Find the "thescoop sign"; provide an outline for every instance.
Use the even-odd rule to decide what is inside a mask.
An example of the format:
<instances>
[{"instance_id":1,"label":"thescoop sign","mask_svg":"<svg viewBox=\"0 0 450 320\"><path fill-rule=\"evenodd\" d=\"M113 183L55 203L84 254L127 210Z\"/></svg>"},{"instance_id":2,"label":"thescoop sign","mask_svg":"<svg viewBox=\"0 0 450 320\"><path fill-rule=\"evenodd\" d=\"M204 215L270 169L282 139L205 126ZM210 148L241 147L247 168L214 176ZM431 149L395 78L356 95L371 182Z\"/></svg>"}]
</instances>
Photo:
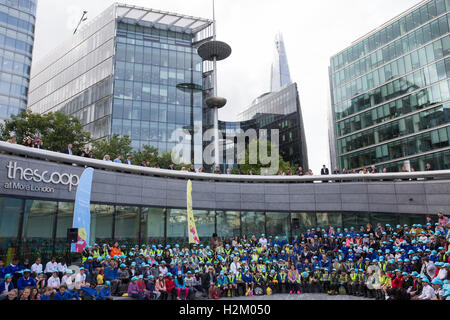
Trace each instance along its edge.
<instances>
[{"instance_id":1,"label":"thescoop sign","mask_svg":"<svg viewBox=\"0 0 450 320\"><path fill-rule=\"evenodd\" d=\"M57 185L57 184L68 185L69 191L73 191L71 189L79 184L79 176L77 175L67 173L51 172L47 171L47 170L40 172L39 169L23 168L17 165L17 162L11 161L10 160L7 166L7 175L8 179L16 180L16 179L28 181L32 181L37 183L41 182L49 184L50 183Z\"/></svg>"}]
</instances>

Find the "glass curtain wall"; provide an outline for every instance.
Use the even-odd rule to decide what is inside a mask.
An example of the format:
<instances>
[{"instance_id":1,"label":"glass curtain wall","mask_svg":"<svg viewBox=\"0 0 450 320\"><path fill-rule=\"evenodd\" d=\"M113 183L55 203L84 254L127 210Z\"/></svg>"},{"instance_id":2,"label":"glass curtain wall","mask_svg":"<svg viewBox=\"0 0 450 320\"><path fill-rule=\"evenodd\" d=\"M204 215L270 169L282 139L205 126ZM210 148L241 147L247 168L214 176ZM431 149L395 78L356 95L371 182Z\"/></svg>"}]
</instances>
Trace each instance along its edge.
<instances>
[{"instance_id":1,"label":"glass curtain wall","mask_svg":"<svg viewBox=\"0 0 450 320\"><path fill-rule=\"evenodd\" d=\"M165 231L166 223L165 219L166 209L162 208L153 208L143 207L141 210L141 235L140 239L142 244L153 244L164 243L165 239Z\"/></svg>"}]
</instances>

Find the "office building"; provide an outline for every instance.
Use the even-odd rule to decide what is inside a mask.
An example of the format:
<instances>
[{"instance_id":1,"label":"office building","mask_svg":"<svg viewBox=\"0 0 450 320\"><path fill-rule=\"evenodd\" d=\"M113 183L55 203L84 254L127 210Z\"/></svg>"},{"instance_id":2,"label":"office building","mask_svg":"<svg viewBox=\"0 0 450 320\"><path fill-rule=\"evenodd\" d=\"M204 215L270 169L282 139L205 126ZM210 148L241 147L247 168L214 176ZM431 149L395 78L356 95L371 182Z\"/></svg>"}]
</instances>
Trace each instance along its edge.
<instances>
[{"instance_id":1,"label":"office building","mask_svg":"<svg viewBox=\"0 0 450 320\"><path fill-rule=\"evenodd\" d=\"M340 168L359 170L370 165L376 165L381 171L384 167L389 171L400 171L403 166L424 171L426 163L430 163L433 169L450 169L450 133L449 114L450 36L449 32L450 10L450 2L443 0L425 0L357 40L344 50L331 57L329 72L331 91L331 108L332 126L330 133L335 146L331 152L332 162Z\"/></svg>"},{"instance_id":2,"label":"office building","mask_svg":"<svg viewBox=\"0 0 450 320\"><path fill-rule=\"evenodd\" d=\"M114 134L131 136L133 150L137 150L146 145L155 146L160 152L171 151L180 140L190 148L196 150L191 159L198 166L202 166L202 83L203 65L201 57L197 53L197 44L211 35L211 20L116 3L95 18L89 21L70 39L54 50L33 67L28 107L34 112L45 113L60 110L77 117L81 120L85 130L91 132L93 139L109 138ZM177 135L181 130L183 137Z\"/></svg>"},{"instance_id":3,"label":"office building","mask_svg":"<svg viewBox=\"0 0 450 320\"><path fill-rule=\"evenodd\" d=\"M34 39L37 0L0 0L0 121L2 122L19 113L27 108L27 99L29 88L30 76Z\"/></svg>"}]
</instances>

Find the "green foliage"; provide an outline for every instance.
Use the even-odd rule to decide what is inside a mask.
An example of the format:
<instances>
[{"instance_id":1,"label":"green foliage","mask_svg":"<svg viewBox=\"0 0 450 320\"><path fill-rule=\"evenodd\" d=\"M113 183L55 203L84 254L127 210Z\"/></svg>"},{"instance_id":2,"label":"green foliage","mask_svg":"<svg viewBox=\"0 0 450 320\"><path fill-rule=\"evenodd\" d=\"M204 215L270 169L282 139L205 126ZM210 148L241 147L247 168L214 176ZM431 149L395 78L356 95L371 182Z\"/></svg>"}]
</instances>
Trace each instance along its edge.
<instances>
[{"instance_id":1,"label":"green foliage","mask_svg":"<svg viewBox=\"0 0 450 320\"><path fill-rule=\"evenodd\" d=\"M135 151L131 154L133 164L137 165L141 164L143 160L150 162L150 166L153 167L158 163L158 150L157 148L152 146L144 145L143 150Z\"/></svg>"},{"instance_id":2,"label":"green foliage","mask_svg":"<svg viewBox=\"0 0 450 320\"><path fill-rule=\"evenodd\" d=\"M103 159L104 155L109 155L111 160L114 160L119 153L122 157L122 159L125 159L126 155L130 153L132 149L131 145L131 141L130 137L126 135L121 137L117 134L113 134L109 141L105 139L101 140L94 141L92 144L93 154L96 159Z\"/></svg>"},{"instance_id":3,"label":"green foliage","mask_svg":"<svg viewBox=\"0 0 450 320\"><path fill-rule=\"evenodd\" d=\"M240 164L239 166L243 173L247 175L250 170L252 170L254 175L260 175L263 168L270 168L272 164L262 164L260 161L260 143L259 139L257 140L253 140L248 144L256 143L258 157L257 155L257 164L250 164L250 158L249 151L252 149L247 145L245 156L245 164ZM285 174L289 168L293 172L292 168L290 166L289 162L285 161L280 154L279 157L279 167L276 173L281 169ZM267 147L268 151L267 153L270 158L271 152L272 149L270 141L267 141Z\"/></svg>"},{"instance_id":4,"label":"green foliage","mask_svg":"<svg viewBox=\"0 0 450 320\"><path fill-rule=\"evenodd\" d=\"M83 127L78 119L61 112L51 113L41 115L27 110L15 115L11 116L11 119L7 120L0 127L0 135L2 140L8 140L15 134L17 138L17 143L21 144L27 136L32 138L36 137L40 137L43 142L46 149L59 152L66 148L69 143L73 143L74 151L77 151L77 147L89 143L91 139L90 133L82 131Z\"/></svg>"}]
</instances>

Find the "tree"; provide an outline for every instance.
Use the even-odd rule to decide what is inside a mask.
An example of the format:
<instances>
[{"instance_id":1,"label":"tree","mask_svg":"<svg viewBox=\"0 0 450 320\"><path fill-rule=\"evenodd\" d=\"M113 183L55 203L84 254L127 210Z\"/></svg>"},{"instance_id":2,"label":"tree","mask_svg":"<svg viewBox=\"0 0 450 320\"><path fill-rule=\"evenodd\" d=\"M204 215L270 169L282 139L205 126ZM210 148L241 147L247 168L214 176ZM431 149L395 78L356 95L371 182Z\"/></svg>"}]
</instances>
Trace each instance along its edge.
<instances>
[{"instance_id":1,"label":"tree","mask_svg":"<svg viewBox=\"0 0 450 320\"><path fill-rule=\"evenodd\" d=\"M62 151L69 143L73 144L74 151L77 152L81 146L84 146L92 140L89 132L83 132L83 126L78 118L64 114L66 113L59 112L47 114L49 115L49 127L43 139L44 141L44 145L51 150L58 151Z\"/></svg>"},{"instance_id":2,"label":"tree","mask_svg":"<svg viewBox=\"0 0 450 320\"><path fill-rule=\"evenodd\" d=\"M158 161L158 150L157 148L152 146L144 145L142 150L134 151L132 154L132 160L133 164L138 165L142 163L142 161L147 161L149 162L151 167L154 167Z\"/></svg>"},{"instance_id":3,"label":"tree","mask_svg":"<svg viewBox=\"0 0 450 320\"><path fill-rule=\"evenodd\" d=\"M251 169L255 175L260 175L263 168L271 168L271 163L263 165L260 160L260 142L258 138L257 140L253 140L249 142L249 144L256 143L257 157L257 164L250 164L250 157L249 153L251 148L249 147L246 148L245 159L245 164L240 164L239 166L243 173L247 174ZM289 162L285 161L280 154L279 156L279 167L273 169L276 169L276 172L272 172L272 174L277 174L280 169L286 173L289 168L293 172L290 166ZM267 141L268 156L270 157L272 148L270 141Z\"/></svg>"},{"instance_id":4,"label":"tree","mask_svg":"<svg viewBox=\"0 0 450 320\"><path fill-rule=\"evenodd\" d=\"M63 112L59 112L44 114L32 113L30 109L10 117L12 119L6 120L4 124L0 125L0 135L2 140L6 140L15 135L19 144L26 138L29 137L33 139L38 136L44 143L44 147L49 150L60 152L71 142L74 146L74 151L79 146L89 143L91 139L89 132L83 132L83 127L79 120L75 117L67 115Z\"/></svg>"},{"instance_id":5,"label":"tree","mask_svg":"<svg viewBox=\"0 0 450 320\"><path fill-rule=\"evenodd\" d=\"M122 137L117 134L113 134L109 141L105 139L94 141L92 145L93 154L96 159L103 159L104 155L109 155L112 161L118 154L122 155L122 157L126 157L127 154L130 154L131 150L132 150L130 137L127 135L122 136Z\"/></svg>"}]
</instances>

